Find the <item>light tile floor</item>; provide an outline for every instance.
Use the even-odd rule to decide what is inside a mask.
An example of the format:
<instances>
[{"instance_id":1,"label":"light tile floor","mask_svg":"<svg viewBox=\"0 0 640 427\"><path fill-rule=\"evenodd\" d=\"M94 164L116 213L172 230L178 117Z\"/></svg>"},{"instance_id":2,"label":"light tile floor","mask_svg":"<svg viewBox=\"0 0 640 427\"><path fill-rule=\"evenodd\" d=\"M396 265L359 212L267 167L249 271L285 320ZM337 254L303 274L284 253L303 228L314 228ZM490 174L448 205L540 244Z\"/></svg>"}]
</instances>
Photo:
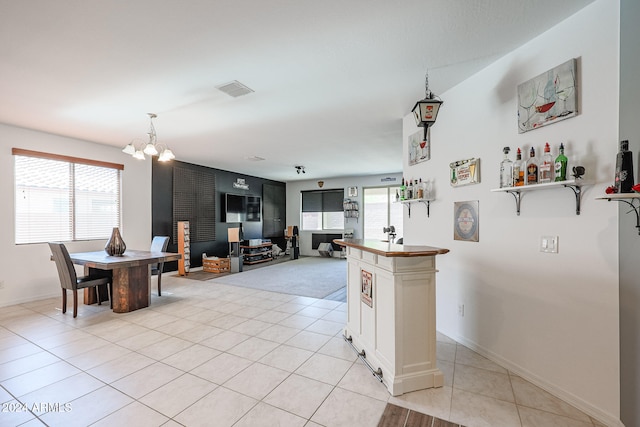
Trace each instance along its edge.
<instances>
[{"instance_id":1,"label":"light tile floor","mask_svg":"<svg viewBox=\"0 0 640 427\"><path fill-rule=\"evenodd\" d=\"M595 420L523 379L443 335L438 333L438 363L445 375L445 386L391 397L340 337L346 314L345 303L267 292L163 275L163 297L152 296L151 307L126 314L113 314L106 305L82 306L77 319L60 311L61 297L0 308L0 426L85 426L89 425L184 426L376 426L387 402L471 427L480 426L571 426L602 426Z\"/></svg>"}]
</instances>

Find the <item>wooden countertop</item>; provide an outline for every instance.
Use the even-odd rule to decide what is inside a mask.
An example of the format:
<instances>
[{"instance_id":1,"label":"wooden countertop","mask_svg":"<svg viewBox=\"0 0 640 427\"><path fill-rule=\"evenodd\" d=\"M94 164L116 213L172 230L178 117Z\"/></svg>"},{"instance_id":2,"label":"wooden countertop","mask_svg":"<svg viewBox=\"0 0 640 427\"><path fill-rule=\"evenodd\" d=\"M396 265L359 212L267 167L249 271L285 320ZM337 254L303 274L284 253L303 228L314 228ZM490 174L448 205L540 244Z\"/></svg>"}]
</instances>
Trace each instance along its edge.
<instances>
[{"instance_id":1,"label":"wooden countertop","mask_svg":"<svg viewBox=\"0 0 640 427\"><path fill-rule=\"evenodd\" d=\"M414 257L439 255L448 253L449 249L438 248L429 246L407 245L396 244L377 240L347 239L334 239L333 242L342 246L346 246L388 257Z\"/></svg>"}]
</instances>

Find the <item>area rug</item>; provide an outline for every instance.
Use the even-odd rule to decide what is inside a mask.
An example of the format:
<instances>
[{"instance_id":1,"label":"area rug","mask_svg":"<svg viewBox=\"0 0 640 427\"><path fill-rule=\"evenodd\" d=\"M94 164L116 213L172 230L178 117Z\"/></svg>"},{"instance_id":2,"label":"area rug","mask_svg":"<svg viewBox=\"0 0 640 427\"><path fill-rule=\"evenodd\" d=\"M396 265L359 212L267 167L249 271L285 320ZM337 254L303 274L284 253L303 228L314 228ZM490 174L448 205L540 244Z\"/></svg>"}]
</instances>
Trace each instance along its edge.
<instances>
[{"instance_id":1,"label":"area rug","mask_svg":"<svg viewBox=\"0 0 640 427\"><path fill-rule=\"evenodd\" d=\"M346 260L337 258L313 257L304 257L299 259L239 273L231 274L209 280L210 282L289 294L318 298L323 298L337 291L346 286L347 276L346 268L347 264Z\"/></svg>"},{"instance_id":2,"label":"area rug","mask_svg":"<svg viewBox=\"0 0 640 427\"><path fill-rule=\"evenodd\" d=\"M378 427L464 427L464 426L411 410L391 404L387 404L384 412L379 422Z\"/></svg>"}]
</instances>

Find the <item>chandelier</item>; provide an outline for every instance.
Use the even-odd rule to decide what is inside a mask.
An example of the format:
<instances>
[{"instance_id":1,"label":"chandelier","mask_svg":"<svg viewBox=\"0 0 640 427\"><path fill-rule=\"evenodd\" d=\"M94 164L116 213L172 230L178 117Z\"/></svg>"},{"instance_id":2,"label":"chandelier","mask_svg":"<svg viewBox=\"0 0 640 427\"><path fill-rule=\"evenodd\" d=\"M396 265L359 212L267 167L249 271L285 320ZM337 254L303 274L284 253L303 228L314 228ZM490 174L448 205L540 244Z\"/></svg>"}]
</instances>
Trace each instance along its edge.
<instances>
[{"instance_id":1,"label":"chandelier","mask_svg":"<svg viewBox=\"0 0 640 427\"><path fill-rule=\"evenodd\" d=\"M175 159L175 155L173 153L166 145L157 143L157 135L152 120L158 116L154 113L148 113L150 120L150 130L148 133L148 142L142 141L138 144L139 139L134 139L126 146L122 150L124 153L132 155L135 159L145 160L145 154L152 156L158 155L158 161L165 162Z\"/></svg>"}]
</instances>

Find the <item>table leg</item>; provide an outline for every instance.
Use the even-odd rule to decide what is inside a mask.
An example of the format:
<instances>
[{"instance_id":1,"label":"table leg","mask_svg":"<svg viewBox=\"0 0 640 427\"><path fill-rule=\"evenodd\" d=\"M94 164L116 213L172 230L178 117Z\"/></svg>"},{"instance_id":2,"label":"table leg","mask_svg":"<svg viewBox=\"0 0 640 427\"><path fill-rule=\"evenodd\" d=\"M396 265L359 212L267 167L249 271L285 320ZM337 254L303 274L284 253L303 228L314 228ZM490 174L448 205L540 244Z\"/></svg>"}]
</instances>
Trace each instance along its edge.
<instances>
[{"instance_id":1,"label":"table leg","mask_svg":"<svg viewBox=\"0 0 640 427\"><path fill-rule=\"evenodd\" d=\"M149 306L150 298L150 277L148 264L134 267L115 269L113 271L113 311L117 313L125 313Z\"/></svg>"},{"instance_id":2,"label":"table leg","mask_svg":"<svg viewBox=\"0 0 640 427\"><path fill-rule=\"evenodd\" d=\"M106 285L103 286L93 287L84 289L84 304L89 305L94 304L98 302L96 290L100 293L100 301L109 303L109 293ZM84 266L84 275L92 275L105 276L109 277L112 273L108 270L103 270L99 269L91 268Z\"/></svg>"}]
</instances>

